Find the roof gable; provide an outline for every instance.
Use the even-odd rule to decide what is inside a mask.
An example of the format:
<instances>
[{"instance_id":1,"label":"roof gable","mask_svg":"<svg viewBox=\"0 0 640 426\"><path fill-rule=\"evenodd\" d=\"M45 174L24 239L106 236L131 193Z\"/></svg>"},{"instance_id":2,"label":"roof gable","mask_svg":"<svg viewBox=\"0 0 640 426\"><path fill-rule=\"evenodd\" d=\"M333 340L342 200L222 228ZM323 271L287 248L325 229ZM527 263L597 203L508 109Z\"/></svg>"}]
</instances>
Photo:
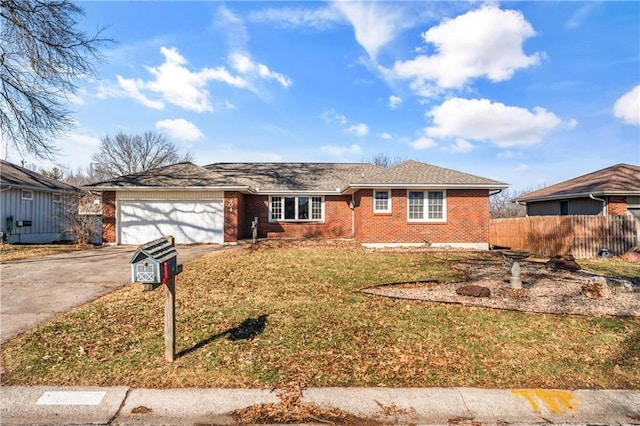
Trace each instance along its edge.
<instances>
[{"instance_id":1,"label":"roof gable","mask_svg":"<svg viewBox=\"0 0 640 426\"><path fill-rule=\"evenodd\" d=\"M531 192L523 195L516 200L521 201L531 201L539 199L548 199L568 197L595 195L612 195L626 193L636 193L640 196L640 167L633 165L621 163L613 166L561 182L542 189Z\"/></svg>"},{"instance_id":2,"label":"roof gable","mask_svg":"<svg viewBox=\"0 0 640 426\"><path fill-rule=\"evenodd\" d=\"M27 188L36 190L74 192L79 190L73 186L48 177L41 174L0 159L0 183L4 186L9 186L21 188Z\"/></svg>"}]
</instances>

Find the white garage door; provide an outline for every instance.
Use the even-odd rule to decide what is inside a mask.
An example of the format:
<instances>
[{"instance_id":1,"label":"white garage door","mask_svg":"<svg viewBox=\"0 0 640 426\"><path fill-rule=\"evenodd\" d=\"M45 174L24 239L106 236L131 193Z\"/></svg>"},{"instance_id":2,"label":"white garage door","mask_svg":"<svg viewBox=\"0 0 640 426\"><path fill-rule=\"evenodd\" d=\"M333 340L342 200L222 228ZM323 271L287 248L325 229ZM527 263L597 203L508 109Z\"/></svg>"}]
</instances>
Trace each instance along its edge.
<instances>
[{"instance_id":1,"label":"white garage door","mask_svg":"<svg viewBox=\"0 0 640 426\"><path fill-rule=\"evenodd\" d=\"M119 243L140 245L152 240L169 235L174 235L176 243L223 243L223 201L176 201L172 202L162 201L121 201L119 205Z\"/></svg>"}]
</instances>

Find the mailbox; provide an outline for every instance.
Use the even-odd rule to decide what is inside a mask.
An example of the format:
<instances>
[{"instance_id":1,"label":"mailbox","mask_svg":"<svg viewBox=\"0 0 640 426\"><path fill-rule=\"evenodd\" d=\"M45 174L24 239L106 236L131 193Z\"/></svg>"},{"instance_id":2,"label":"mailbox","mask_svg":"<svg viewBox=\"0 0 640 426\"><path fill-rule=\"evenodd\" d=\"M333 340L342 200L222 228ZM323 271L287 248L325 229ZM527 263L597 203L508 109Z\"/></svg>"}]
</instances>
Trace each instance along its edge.
<instances>
[{"instance_id":1,"label":"mailbox","mask_svg":"<svg viewBox=\"0 0 640 426\"><path fill-rule=\"evenodd\" d=\"M164 238L160 238L140 246L130 261L132 278L132 283L153 284L166 284L170 278L178 274L182 271L182 265L177 265L177 251L168 239Z\"/></svg>"}]
</instances>

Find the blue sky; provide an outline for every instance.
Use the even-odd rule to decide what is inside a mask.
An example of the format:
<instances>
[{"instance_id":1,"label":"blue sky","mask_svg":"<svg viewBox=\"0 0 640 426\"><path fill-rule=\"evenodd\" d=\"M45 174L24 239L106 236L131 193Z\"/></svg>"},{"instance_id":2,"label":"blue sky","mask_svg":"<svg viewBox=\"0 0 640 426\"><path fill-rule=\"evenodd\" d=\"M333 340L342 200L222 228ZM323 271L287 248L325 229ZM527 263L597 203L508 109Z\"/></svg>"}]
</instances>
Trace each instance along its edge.
<instances>
[{"instance_id":1,"label":"blue sky","mask_svg":"<svg viewBox=\"0 0 640 426\"><path fill-rule=\"evenodd\" d=\"M77 126L56 143L61 152L55 164L73 169L88 165L102 137L121 131L133 134L155 129L166 133L181 149L191 151L200 166L215 162L264 161L362 162L379 153L402 159L413 159L510 183L514 190L535 189L618 163L640 164L640 1L586 2L563 1L509 2L305 1L153 2L80 2L86 13L81 25L88 32L107 25L106 35L118 42L104 50L106 62L98 66L98 80L83 82L81 92L70 100ZM47 168L52 163L36 162Z\"/></svg>"}]
</instances>

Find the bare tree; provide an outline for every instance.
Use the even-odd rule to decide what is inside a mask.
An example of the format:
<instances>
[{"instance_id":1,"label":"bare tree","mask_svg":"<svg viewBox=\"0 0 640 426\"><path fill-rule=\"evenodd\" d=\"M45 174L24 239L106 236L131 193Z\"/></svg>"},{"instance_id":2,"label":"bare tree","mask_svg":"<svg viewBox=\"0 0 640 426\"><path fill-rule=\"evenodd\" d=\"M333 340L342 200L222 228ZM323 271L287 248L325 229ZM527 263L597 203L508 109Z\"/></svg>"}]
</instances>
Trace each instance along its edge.
<instances>
[{"instance_id":1,"label":"bare tree","mask_svg":"<svg viewBox=\"0 0 640 426\"><path fill-rule=\"evenodd\" d=\"M168 139L164 134L149 130L141 135L129 135L119 131L114 137L107 136L102 139L99 152L93 155L92 159L94 163L93 172L100 179L108 179L118 176L131 174L184 161L192 161L193 157L188 151L185 155L180 154L175 144Z\"/></svg>"},{"instance_id":2,"label":"bare tree","mask_svg":"<svg viewBox=\"0 0 640 426\"><path fill-rule=\"evenodd\" d=\"M94 62L102 60L97 48L112 40L101 38L102 29L91 37L76 28L79 17L83 16L83 10L68 0L1 0L0 5L0 125L2 143L21 153L30 153L39 158L52 158L56 150L51 141L71 128L72 124L67 98L78 91L77 80L95 75Z\"/></svg>"},{"instance_id":3,"label":"bare tree","mask_svg":"<svg viewBox=\"0 0 640 426\"><path fill-rule=\"evenodd\" d=\"M384 168L389 168L395 166L405 160L398 156L392 157L387 154L383 153L379 153L371 157L371 158L368 162Z\"/></svg>"},{"instance_id":4,"label":"bare tree","mask_svg":"<svg viewBox=\"0 0 640 426\"><path fill-rule=\"evenodd\" d=\"M97 240L101 223L100 218L100 208L99 204L94 204L95 196L79 191L77 192L67 192L62 195L60 209L54 214L59 221L62 231L62 235L69 237L77 244L82 245L87 245Z\"/></svg>"},{"instance_id":5,"label":"bare tree","mask_svg":"<svg viewBox=\"0 0 640 426\"><path fill-rule=\"evenodd\" d=\"M490 197L490 216L492 219L501 218L507 218L522 217L526 216L526 206L515 203L513 200L518 197L530 191L526 190L522 191L517 191L506 189Z\"/></svg>"}]
</instances>

